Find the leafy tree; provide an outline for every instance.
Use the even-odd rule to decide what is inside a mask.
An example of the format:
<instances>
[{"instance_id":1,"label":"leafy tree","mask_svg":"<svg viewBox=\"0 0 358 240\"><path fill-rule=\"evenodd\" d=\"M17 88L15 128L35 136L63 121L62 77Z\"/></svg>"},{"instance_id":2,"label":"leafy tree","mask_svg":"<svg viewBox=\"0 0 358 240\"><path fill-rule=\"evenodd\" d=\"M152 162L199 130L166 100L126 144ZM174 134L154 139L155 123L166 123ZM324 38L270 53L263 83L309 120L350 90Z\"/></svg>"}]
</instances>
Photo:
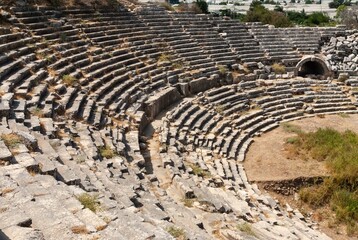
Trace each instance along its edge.
<instances>
[{"instance_id":1,"label":"leafy tree","mask_svg":"<svg viewBox=\"0 0 358 240\"><path fill-rule=\"evenodd\" d=\"M330 21L330 19L328 15L321 12L315 12L309 15L308 16L305 22L305 25L310 26L319 26L328 24Z\"/></svg>"},{"instance_id":2,"label":"leafy tree","mask_svg":"<svg viewBox=\"0 0 358 240\"><path fill-rule=\"evenodd\" d=\"M273 11L271 11L264 7L261 2L256 0L251 3L249 11L248 11L246 17L245 15L244 21L249 22L261 22L265 24L270 24L275 26L276 27L287 27L292 26L292 24L283 12Z\"/></svg>"},{"instance_id":3,"label":"leafy tree","mask_svg":"<svg viewBox=\"0 0 358 240\"><path fill-rule=\"evenodd\" d=\"M336 13L336 14L335 18L340 19L344 16L342 16L343 12L347 9L347 6L345 5L341 5L337 8Z\"/></svg>"},{"instance_id":4,"label":"leafy tree","mask_svg":"<svg viewBox=\"0 0 358 240\"><path fill-rule=\"evenodd\" d=\"M342 9L341 7L341 11L339 14L339 18L340 16L341 23L345 24L348 28L353 29L357 29L358 27L358 5L354 5L356 6L346 7ZM338 13L338 8L337 10L337 15Z\"/></svg>"},{"instance_id":5,"label":"leafy tree","mask_svg":"<svg viewBox=\"0 0 358 240\"><path fill-rule=\"evenodd\" d=\"M202 13L209 13L208 9L208 5L206 1L204 0L196 0L195 4L199 7Z\"/></svg>"},{"instance_id":6,"label":"leafy tree","mask_svg":"<svg viewBox=\"0 0 358 240\"><path fill-rule=\"evenodd\" d=\"M304 10L304 8L301 12L291 11L287 11L287 16L292 23L293 21L293 23L301 25L304 24L305 20L307 19L307 15Z\"/></svg>"},{"instance_id":7,"label":"leafy tree","mask_svg":"<svg viewBox=\"0 0 358 240\"><path fill-rule=\"evenodd\" d=\"M274 11L280 12L284 12L283 7L278 5L276 5L274 9Z\"/></svg>"},{"instance_id":8,"label":"leafy tree","mask_svg":"<svg viewBox=\"0 0 358 240\"><path fill-rule=\"evenodd\" d=\"M337 8L342 5L350 6L351 4L351 0L333 0L333 1L329 3L329 7L332 8Z\"/></svg>"}]
</instances>

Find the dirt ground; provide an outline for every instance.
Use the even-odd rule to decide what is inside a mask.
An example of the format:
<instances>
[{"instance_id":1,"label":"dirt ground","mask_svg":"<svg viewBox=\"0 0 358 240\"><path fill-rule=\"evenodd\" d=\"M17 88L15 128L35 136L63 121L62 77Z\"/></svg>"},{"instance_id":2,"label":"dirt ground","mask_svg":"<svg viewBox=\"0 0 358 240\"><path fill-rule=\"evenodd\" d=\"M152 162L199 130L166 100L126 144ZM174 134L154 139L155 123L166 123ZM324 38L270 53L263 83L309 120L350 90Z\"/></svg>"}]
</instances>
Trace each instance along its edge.
<instances>
[{"instance_id":1,"label":"dirt ground","mask_svg":"<svg viewBox=\"0 0 358 240\"><path fill-rule=\"evenodd\" d=\"M320 176L328 174L323 162L319 162L312 159L303 159L291 158L285 146L286 139L297 134L289 133L283 129L282 124L279 127L254 139L255 141L250 147L245 160L244 164L249 181L272 181L290 179L299 177ZM329 208L313 209L295 198L295 196L284 196L270 191L269 194L280 201L282 206L288 204L294 208L298 208L304 215L309 216L317 223L320 229L333 239L341 240L358 239L357 237L348 237L345 231L345 226L335 224L333 212ZM300 127L303 131L310 132L314 131L320 128L330 127L339 131L351 130L358 133L358 114L354 115L326 115L323 117L312 117L290 122L288 123ZM260 188L263 184L258 184ZM262 192L266 190L261 188Z\"/></svg>"},{"instance_id":2,"label":"dirt ground","mask_svg":"<svg viewBox=\"0 0 358 240\"><path fill-rule=\"evenodd\" d=\"M299 177L320 176L328 174L323 162L320 162L313 160L290 158L288 156L289 154L285 148L285 142L287 138L295 136L297 134L285 132L281 124L279 127L254 139L254 143L250 147L246 156L244 164L247 176L250 181L272 181L290 179ZM290 122L289 123L300 127L303 131L310 132L314 131L319 128L329 127L340 131L351 130L358 133L358 115L326 115L323 117L312 117Z\"/></svg>"}]
</instances>

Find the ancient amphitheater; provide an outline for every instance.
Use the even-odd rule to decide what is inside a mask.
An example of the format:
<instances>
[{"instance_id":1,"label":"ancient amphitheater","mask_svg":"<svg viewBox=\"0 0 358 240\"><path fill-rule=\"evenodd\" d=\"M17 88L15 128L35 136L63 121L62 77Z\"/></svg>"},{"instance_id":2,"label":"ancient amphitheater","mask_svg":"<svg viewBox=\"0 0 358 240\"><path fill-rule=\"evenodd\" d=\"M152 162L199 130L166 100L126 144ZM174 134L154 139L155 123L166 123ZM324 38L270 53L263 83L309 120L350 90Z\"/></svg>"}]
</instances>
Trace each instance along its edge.
<instances>
[{"instance_id":1,"label":"ancient amphitheater","mask_svg":"<svg viewBox=\"0 0 358 240\"><path fill-rule=\"evenodd\" d=\"M347 31L343 27L278 29L257 23L247 24L232 20L188 12L171 12L154 5L120 6L105 8L12 7L1 5L0 29L0 111L1 115L0 168L0 239L174 239L170 231L182 231L188 239L329 239L316 225L295 209L288 209L247 180L243 163L246 152L255 137L278 126L282 122L313 116L318 114L357 113L358 76L357 32ZM83 206L79 196L94 196L96 208L91 210ZM275 62L285 66L285 72L280 73L271 67ZM237 225L243 226L240 232Z\"/></svg>"}]
</instances>

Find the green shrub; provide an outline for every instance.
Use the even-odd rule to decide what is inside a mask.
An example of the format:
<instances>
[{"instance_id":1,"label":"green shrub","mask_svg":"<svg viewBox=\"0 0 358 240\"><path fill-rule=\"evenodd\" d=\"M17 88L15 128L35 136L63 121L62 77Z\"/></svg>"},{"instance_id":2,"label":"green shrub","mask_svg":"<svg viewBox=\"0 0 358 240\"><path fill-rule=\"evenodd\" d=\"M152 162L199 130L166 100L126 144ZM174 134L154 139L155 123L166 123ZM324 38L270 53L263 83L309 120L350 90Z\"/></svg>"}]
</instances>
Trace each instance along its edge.
<instances>
[{"instance_id":1,"label":"green shrub","mask_svg":"<svg viewBox=\"0 0 358 240\"><path fill-rule=\"evenodd\" d=\"M200 12L201 13L205 13L205 14L209 13L208 9L208 5L206 1L204 0L196 0L195 5L199 8Z\"/></svg>"},{"instance_id":2,"label":"green shrub","mask_svg":"<svg viewBox=\"0 0 358 240\"><path fill-rule=\"evenodd\" d=\"M276 27L288 27L292 26L292 24L287 17L284 12L274 11L269 10L262 5L262 2L256 0L251 3L250 8L246 15L243 19L246 22L261 22L265 24L270 24L275 26Z\"/></svg>"}]
</instances>

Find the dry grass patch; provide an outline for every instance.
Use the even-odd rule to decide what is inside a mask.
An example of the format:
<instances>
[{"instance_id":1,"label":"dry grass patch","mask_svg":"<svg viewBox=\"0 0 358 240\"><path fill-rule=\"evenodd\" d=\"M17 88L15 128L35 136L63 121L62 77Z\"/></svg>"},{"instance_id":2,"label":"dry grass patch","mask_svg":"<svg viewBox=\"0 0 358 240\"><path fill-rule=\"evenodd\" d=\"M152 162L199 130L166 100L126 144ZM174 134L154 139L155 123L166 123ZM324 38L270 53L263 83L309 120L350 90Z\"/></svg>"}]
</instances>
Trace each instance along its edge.
<instances>
[{"instance_id":1,"label":"dry grass patch","mask_svg":"<svg viewBox=\"0 0 358 240\"><path fill-rule=\"evenodd\" d=\"M15 133L12 133L8 134L3 134L0 136L1 140L3 140L6 146L10 148L14 148L18 146L20 144L24 143L24 139L22 137Z\"/></svg>"},{"instance_id":2,"label":"dry grass patch","mask_svg":"<svg viewBox=\"0 0 358 240\"><path fill-rule=\"evenodd\" d=\"M71 227L71 231L75 234L89 234L89 232L85 225L80 225L82 226L77 226Z\"/></svg>"},{"instance_id":3,"label":"dry grass patch","mask_svg":"<svg viewBox=\"0 0 358 240\"><path fill-rule=\"evenodd\" d=\"M7 211L8 209L8 207L3 207L1 208L0 209L0 213L3 213Z\"/></svg>"},{"instance_id":4,"label":"dry grass patch","mask_svg":"<svg viewBox=\"0 0 358 240\"><path fill-rule=\"evenodd\" d=\"M219 105L215 107L215 111L220 114L224 114L223 113L225 109L226 108L222 105Z\"/></svg>"},{"instance_id":5,"label":"dry grass patch","mask_svg":"<svg viewBox=\"0 0 358 240\"><path fill-rule=\"evenodd\" d=\"M42 109L37 107L35 108L31 111L32 114L40 118L43 118L45 115Z\"/></svg>"},{"instance_id":6,"label":"dry grass patch","mask_svg":"<svg viewBox=\"0 0 358 240\"><path fill-rule=\"evenodd\" d=\"M159 56L158 61L159 62L168 62L169 60L169 63L172 59L173 58L170 54L166 53L163 53Z\"/></svg>"},{"instance_id":7,"label":"dry grass patch","mask_svg":"<svg viewBox=\"0 0 358 240\"><path fill-rule=\"evenodd\" d=\"M272 67L272 71L277 74L282 74L286 72L285 66L279 63L275 63L270 67Z\"/></svg>"},{"instance_id":8,"label":"dry grass patch","mask_svg":"<svg viewBox=\"0 0 358 240\"><path fill-rule=\"evenodd\" d=\"M71 86L73 86L77 84L78 83L78 79L71 75L64 75L62 76L62 80L66 85Z\"/></svg>"},{"instance_id":9,"label":"dry grass patch","mask_svg":"<svg viewBox=\"0 0 358 240\"><path fill-rule=\"evenodd\" d=\"M0 197L1 195L2 197L9 193L13 192L14 190L14 188L7 188L9 187L2 189L0 193Z\"/></svg>"}]
</instances>

